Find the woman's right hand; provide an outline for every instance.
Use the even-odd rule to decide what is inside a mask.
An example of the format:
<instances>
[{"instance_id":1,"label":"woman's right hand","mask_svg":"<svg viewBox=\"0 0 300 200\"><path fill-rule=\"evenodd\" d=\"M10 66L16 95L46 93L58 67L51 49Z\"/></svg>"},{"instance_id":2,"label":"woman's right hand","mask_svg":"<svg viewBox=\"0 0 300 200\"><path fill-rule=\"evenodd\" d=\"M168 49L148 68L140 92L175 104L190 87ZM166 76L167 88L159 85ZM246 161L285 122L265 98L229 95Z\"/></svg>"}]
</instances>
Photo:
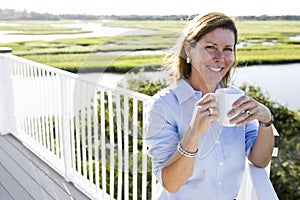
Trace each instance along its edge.
<instances>
[{"instance_id":1,"label":"woman's right hand","mask_svg":"<svg viewBox=\"0 0 300 200\"><path fill-rule=\"evenodd\" d=\"M199 136L206 132L211 124L217 121L218 119L219 113L217 105L216 97L214 93L207 93L198 101L196 103L194 108L192 120L191 119L190 126L191 130L195 131L195 133L199 134Z\"/></svg>"}]
</instances>

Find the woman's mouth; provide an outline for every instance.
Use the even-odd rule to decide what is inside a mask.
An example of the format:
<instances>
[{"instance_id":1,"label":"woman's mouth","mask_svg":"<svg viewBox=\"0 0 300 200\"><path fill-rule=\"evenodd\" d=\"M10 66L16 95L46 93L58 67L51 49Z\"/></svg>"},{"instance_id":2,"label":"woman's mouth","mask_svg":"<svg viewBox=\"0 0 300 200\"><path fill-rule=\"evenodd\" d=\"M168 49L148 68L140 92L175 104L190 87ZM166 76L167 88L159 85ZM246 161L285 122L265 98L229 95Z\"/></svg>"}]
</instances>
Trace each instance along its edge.
<instances>
[{"instance_id":1,"label":"woman's mouth","mask_svg":"<svg viewBox=\"0 0 300 200\"><path fill-rule=\"evenodd\" d=\"M216 72L220 72L225 68L220 68L212 67L208 66L208 68L212 71Z\"/></svg>"}]
</instances>

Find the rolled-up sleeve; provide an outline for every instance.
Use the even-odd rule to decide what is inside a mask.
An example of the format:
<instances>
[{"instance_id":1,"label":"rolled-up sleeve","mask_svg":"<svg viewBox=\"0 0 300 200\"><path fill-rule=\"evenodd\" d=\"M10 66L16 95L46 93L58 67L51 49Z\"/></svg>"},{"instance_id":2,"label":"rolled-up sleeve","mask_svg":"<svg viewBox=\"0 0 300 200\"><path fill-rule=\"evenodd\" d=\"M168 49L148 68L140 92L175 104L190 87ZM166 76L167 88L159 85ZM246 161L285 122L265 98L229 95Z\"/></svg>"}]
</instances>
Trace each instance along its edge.
<instances>
[{"instance_id":1,"label":"rolled-up sleeve","mask_svg":"<svg viewBox=\"0 0 300 200\"><path fill-rule=\"evenodd\" d=\"M172 118L172 110L170 110L170 105L166 104L162 99L157 99L148 103L146 113L145 127L146 135L146 140L148 148L148 155L152 158L152 162L154 173L161 184L162 184L162 178L161 174L162 168L167 159L173 154L176 149L179 139L176 123Z\"/></svg>"},{"instance_id":2,"label":"rolled-up sleeve","mask_svg":"<svg viewBox=\"0 0 300 200\"><path fill-rule=\"evenodd\" d=\"M250 151L254 144L256 140L258 133L258 124L257 120L254 120L246 124L245 129L245 148L246 156L248 156L250 152Z\"/></svg>"}]
</instances>

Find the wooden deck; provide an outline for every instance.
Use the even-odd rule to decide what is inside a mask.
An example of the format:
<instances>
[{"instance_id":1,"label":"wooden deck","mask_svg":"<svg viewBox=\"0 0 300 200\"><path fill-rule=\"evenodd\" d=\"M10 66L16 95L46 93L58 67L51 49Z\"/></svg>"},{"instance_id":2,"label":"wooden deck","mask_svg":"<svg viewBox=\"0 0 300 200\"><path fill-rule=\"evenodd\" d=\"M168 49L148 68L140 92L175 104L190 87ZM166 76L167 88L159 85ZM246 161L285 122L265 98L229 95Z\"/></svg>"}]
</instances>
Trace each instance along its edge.
<instances>
[{"instance_id":1,"label":"wooden deck","mask_svg":"<svg viewBox=\"0 0 300 200\"><path fill-rule=\"evenodd\" d=\"M66 182L64 178L56 172L24 146L13 136L9 134L5 135L0 135L0 200L33 200L66 200L70 199L75 200L84 200L89 198L77 189L75 187L72 183Z\"/></svg>"}]
</instances>

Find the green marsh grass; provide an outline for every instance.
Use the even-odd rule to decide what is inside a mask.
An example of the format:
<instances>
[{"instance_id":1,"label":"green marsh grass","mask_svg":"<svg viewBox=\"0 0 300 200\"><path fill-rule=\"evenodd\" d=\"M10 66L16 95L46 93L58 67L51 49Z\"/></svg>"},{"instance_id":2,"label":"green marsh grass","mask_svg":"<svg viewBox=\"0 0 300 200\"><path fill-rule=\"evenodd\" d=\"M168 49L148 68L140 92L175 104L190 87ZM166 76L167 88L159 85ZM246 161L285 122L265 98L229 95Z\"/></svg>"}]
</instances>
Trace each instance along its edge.
<instances>
[{"instance_id":1,"label":"green marsh grass","mask_svg":"<svg viewBox=\"0 0 300 200\"><path fill-rule=\"evenodd\" d=\"M161 65L162 59L162 55L139 55L135 56L129 55L97 55L102 52L123 51L156 50L164 50L170 48L176 41L187 22L183 21L134 21L113 20L109 21L90 21L93 23L98 23L107 26L134 28L151 29L152 32L148 34L125 36L82 38L62 39L51 41L38 41L18 42L2 44L0 46L8 46L13 48L13 54L55 67L71 71L75 71L85 68L87 71L92 70L101 70L105 69L109 71L127 71L138 66L157 66ZM300 21L236 21L236 22L239 32L239 43L244 43L243 47L238 47L237 60L241 66L256 64L300 62L300 40L290 40L289 37L300 34ZM63 28L55 26L49 26L49 24L70 24L75 22L69 21L53 21L49 22L45 21L37 22L26 21L26 23L18 21L10 23L21 24L23 28L34 34L51 33L49 34L66 33L63 31L83 31L78 29ZM1 25L0 30L8 29Z\"/></svg>"},{"instance_id":2,"label":"green marsh grass","mask_svg":"<svg viewBox=\"0 0 300 200\"><path fill-rule=\"evenodd\" d=\"M63 27L64 24L71 23L75 23L72 21L42 21L36 20L32 21L28 20L23 20L25 21L6 21L6 23L1 24L0 27L0 31L12 31L14 35L15 34L20 35L39 35L44 34L42 35L57 34L70 34L87 33L91 31L86 31L79 28L77 28ZM63 25L61 26L52 26L54 25Z\"/></svg>"}]
</instances>

